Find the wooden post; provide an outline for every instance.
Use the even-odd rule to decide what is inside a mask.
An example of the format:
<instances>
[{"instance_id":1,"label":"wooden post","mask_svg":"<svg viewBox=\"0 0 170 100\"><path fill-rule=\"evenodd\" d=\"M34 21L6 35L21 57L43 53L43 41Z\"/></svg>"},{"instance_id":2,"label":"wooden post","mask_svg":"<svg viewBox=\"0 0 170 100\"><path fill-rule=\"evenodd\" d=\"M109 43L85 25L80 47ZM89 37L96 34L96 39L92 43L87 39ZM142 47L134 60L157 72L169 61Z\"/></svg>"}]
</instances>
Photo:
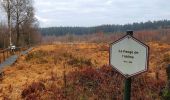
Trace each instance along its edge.
<instances>
[{"instance_id":1,"label":"wooden post","mask_svg":"<svg viewBox=\"0 0 170 100\"><path fill-rule=\"evenodd\" d=\"M7 59L9 57L8 53L8 49L7 52Z\"/></svg>"},{"instance_id":2,"label":"wooden post","mask_svg":"<svg viewBox=\"0 0 170 100\"><path fill-rule=\"evenodd\" d=\"M66 76L66 70L65 66L66 68L65 64L63 64L64 66L63 76L64 84L64 97L66 100L67 94L67 90L65 89L67 89Z\"/></svg>"},{"instance_id":3,"label":"wooden post","mask_svg":"<svg viewBox=\"0 0 170 100\"><path fill-rule=\"evenodd\" d=\"M6 58L8 58L8 50L6 50Z\"/></svg>"},{"instance_id":4,"label":"wooden post","mask_svg":"<svg viewBox=\"0 0 170 100\"><path fill-rule=\"evenodd\" d=\"M2 61L2 56L0 51L0 64Z\"/></svg>"},{"instance_id":5,"label":"wooden post","mask_svg":"<svg viewBox=\"0 0 170 100\"><path fill-rule=\"evenodd\" d=\"M3 61L5 61L5 51L3 51Z\"/></svg>"}]
</instances>

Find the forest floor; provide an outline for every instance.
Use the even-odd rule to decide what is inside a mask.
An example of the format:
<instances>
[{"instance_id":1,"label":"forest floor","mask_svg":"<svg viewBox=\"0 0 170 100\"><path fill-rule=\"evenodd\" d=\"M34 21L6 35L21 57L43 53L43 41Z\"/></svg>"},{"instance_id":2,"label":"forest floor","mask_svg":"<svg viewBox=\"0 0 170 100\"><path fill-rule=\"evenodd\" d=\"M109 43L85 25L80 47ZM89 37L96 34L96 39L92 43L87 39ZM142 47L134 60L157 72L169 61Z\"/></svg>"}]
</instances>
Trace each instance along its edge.
<instances>
[{"instance_id":1,"label":"forest floor","mask_svg":"<svg viewBox=\"0 0 170 100\"><path fill-rule=\"evenodd\" d=\"M38 46L33 49L29 54L21 56L14 65L3 68L4 76L0 78L0 99L11 100L20 100L24 99L29 100L64 100L95 100L93 99L110 100L114 99L117 100L122 100L123 96L124 77L121 75L111 67L109 65L109 45L101 43L99 44L91 44L86 43L82 44L66 44L44 45ZM150 42L146 44L148 44L150 48L149 69L147 72L132 78L132 100L160 100L160 92L162 88L166 86L167 78L165 69L170 62L170 46L169 44L154 42Z\"/></svg>"}]
</instances>

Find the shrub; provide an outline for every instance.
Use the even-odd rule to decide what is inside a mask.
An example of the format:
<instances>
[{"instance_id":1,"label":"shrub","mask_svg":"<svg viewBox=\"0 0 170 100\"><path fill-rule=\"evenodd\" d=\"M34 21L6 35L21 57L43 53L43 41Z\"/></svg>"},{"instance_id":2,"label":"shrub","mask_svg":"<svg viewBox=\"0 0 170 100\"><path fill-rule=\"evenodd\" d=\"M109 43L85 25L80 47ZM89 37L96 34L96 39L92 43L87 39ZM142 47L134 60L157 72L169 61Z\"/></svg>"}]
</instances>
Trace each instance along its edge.
<instances>
[{"instance_id":1,"label":"shrub","mask_svg":"<svg viewBox=\"0 0 170 100\"><path fill-rule=\"evenodd\" d=\"M170 54L165 54L163 60L165 62L170 62Z\"/></svg>"},{"instance_id":2,"label":"shrub","mask_svg":"<svg viewBox=\"0 0 170 100\"><path fill-rule=\"evenodd\" d=\"M71 90L73 91L68 91L68 96L70 97L75 96L72 98L77 99L83 99L87 100L91 98L96 99L110 100L114 98L114 93L113 91L115 90L113 85L113 81L115 80L110 80L113 78L110 76L106 76L102 74L108 74L104 72L103 73L101 69L97 70L91 67L85 67L79 71L77 71L70 73L69 74L67 78L68 82L68 89L69 87L73 88ZM113 70L108 70L111 71ZM108 79L105 78L107 77ZM120 83L119 84L120 86Z\"/></svg>"},{"instance_id":3,"label":"shrub","mask_svg":"<svg viewBox=\"0 0 170 100\"><path fill-rule=\"evenodd\" d=\"M47 52L40 50L38 51L36 51L31 53L26 56L26 61L34 61L38 64L43 64L48 63L48 59L46 58L48 54Z\"/></svg>"},{"instance_id":4,"label":"shrub","mask_svg":"<svg viewBox=\"0 0 170 100\"><path fill-rule=\"evenodd\" d=\"M30 53L26 56L26 61L28 61L32 59L38 59L43 57L47 55L48 55L47 52L40 50L38 51L37 51Z\"/></svg>"},{"instance_id":5,"label":"shrub","mask_svg":"<svg viewBox=\"0 0 170 100\"><path fill-rule=\"evenodd\" d=\"M21 97L22 96L22 98L27 98L27 99L29 98L30 99L32 100L33 98L36 98L38 95L36 95L37 92L41 92L45 90L45 85L43 83L40 83L40 82L34 82L30 86L22 91ZM32 98L32 99L31 98Z\"/></svg>"},{"instance_id":6,"label":"shrub","mask_svg":"<svg viewBox=\"0 0 170 100\"><path fill-rule=\"evenodd\" d=\"M79 67L82 68L84 66L93 66L91 59L82 58L74 57L67 62L70 66L71 65L75 67Z\"/></svg>"}]
</instances>

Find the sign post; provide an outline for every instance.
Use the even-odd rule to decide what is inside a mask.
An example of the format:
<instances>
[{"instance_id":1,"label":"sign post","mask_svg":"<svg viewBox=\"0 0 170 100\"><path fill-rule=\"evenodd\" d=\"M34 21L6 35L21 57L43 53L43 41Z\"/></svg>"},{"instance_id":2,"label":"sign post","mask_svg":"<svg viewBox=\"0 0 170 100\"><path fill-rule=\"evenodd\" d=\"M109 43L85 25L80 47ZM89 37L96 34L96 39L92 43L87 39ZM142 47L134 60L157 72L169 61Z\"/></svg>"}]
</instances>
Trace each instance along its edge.
<instances>
[{"instance_id":1,"label":"sign post","mask_svg":"<svg viewBox=\"0 0 170 100\"><path fill-rule=\"evenodd\" d=\"M124 100L130 100L131 94L131 78L127 78L126 80L125 78L125 85L124 96Z\"/></svg>"},{"instance_id":2,"label":"sign post","mask_svg":"<svg viewBox=\"0 0 170 100\"><path fill-rule=\"evenodd\" d=\"M126 78L125 81L124 96L124 100L130 100L131 94L131 77L128 78ZM127 31L127 35L133 36L133 31Z\"/></svg>"},{"instance_id":3,"label":"sign post","mask_svg":"<svg viewBox=\"0 0 170 100\"><path fill-rule=\"evenodd\" d=\"M110 65L120 73L126 78L125 81L124 99L125 100L130 100L131 92L131 77L147 71L148 69L148 64L149 52L149 47L145 44L140 41L134 37L133 36L133 31L127 31L127 34L123 37L116 41L110 44Z\"/></svg>"}]
</instances>

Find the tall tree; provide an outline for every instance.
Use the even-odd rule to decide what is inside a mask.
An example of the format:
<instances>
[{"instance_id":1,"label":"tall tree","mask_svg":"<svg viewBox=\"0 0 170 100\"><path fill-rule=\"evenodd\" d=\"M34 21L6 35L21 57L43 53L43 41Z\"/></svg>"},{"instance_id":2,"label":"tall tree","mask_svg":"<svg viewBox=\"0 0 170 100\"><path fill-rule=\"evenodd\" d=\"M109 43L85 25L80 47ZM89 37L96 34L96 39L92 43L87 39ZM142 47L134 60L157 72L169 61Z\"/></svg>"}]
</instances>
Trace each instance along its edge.
<instances>
[{"instance_id":1,"label":"tall tree","mask_svg":"<svg viewBox=\"0 0 170 100\"><path fill-rule=\"evenodd\" d=\"M21 30L23 24L30 22L30 24L33 19L33 15L34 17L33 12L33 7L32 0L13 0L13 5L14 5L13 9L14 7L14 12L12 18L15 24L15 27L17 36L16 40L16 44L19 45L19 42L21 34L20 30Z\"/></svg>"},{"instance_id":2,"label":"tall tree","mask_svg":"<svg viewBox=\"0 0 170 100\"><path fill-rule=\"evenodd\" d=\"M12 5L13 0L1 0L2 7L3 7L7 15L8 25L9 35L9 39L10 43L9 41L10 45L12 45L11 36L12 36L11 33L11 19L13 12L13 3Z\"/></svg>"}]
</instances>

